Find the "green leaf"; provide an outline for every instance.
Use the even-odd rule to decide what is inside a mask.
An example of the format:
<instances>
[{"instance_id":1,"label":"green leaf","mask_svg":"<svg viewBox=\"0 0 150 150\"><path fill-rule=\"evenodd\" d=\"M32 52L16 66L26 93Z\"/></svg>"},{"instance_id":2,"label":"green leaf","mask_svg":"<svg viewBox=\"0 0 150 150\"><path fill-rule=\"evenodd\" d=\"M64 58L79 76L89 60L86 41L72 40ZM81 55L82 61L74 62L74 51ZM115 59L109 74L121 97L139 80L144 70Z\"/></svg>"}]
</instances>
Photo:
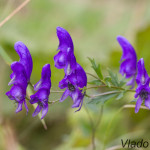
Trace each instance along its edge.
<instances>
[{"instance_id":1,"label":"green leaf","mask_svg":"<svg viewBox=\"0 0 150 150\"><path fill-rule=\"evenodd\" d=\"M127 79L123 78L120 80L119 87L120 87L124 86L126 82L125 80Z\"/></svg>"},{"instance_id":2,"label":"green leaf","mask_svg":"<svg viewBox=\"0 0 150 150\"><path fill-rule=\"evenodd\" d=\"M103 104L111 98L115 97L117 94L118 93L110 93L110 94L99 96L93 99L88 103L90 104Z\"/></svg>"},{"instance_id":3,"label":"green leaf","mask_svg":"<svg viewBox=\"0 0 150 150\"><path fill-rule=\"evenodd\" d=\"M116 100L120 100L124 95L125 92L124 91L122 92L117 95Z\"/></svg>"},{"instance_id":4,"label":"green leaf","mask_svg":"<svg viewBox=\"0 0 150 150\"><path fill-rule=\"evenodd\" d=\"M118 79L117 74L113 73L109 68L108 71L111 78L111 83L115 86L119 87L119 83Z\"/></svg>"},{"instance_id":5,"label":"green leaf","mask_svg":"<svg viewBox=\"0 0 150 150\"><path fill-rule=\"evenodd\" d=\"M12 60L2 47L0 45L0 55L9 66L13 61Z\"/></svg>"},{"instance_id":6,"label":"green leaf","mask_svg":"<svg viewBox=\"0 0 150 150\"><path fill-rule=\"evenodd\" d=\"M111 83L110 85L111 81L111 77L109 76L108 76L104 78L104 80L107 86L110 87L111 87Z\"/></svg>"},{"instance_id":7,"label":"green leaf","mask_svg":"<svg viewBox=\"0 0 150 150\"><path fill-rule=\"evenodd\" d=\"M92 67L100 79L103 80L103 76L101 70L100 64L97 65L94 59L88 58L90 61L92 65L91 67Z\"/></svg>"},{"instance_id":8,"label":"green leaf","mask_svg":"<svg viewBox=\"0 0 150 150\"><path fill-rule=\"evenodd\" d=\"M91 80L93 81L88 82L88 84L97 85L98 86L103 84L98 80Z\"/></svg>"}]
</instances>

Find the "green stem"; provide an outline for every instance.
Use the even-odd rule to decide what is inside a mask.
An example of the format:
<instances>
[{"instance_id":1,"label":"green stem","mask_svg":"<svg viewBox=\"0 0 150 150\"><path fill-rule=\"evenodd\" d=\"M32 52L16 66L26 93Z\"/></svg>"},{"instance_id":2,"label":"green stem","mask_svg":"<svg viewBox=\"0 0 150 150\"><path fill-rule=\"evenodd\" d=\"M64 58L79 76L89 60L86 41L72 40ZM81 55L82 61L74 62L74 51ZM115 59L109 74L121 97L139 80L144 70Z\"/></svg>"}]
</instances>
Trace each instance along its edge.
<instances>
[{"instance_id":1,"label":"green stem","mask_svg":"<svg viewBox=\"0 0 150 150\"><path fill-rule=\"evenodd\" d=\"M101 107L99 116L97 121L95 125L94 126L94 122L91 116L87 107L86 106L85 104L84 106L85 110L87 114L91 125L92 133L91 142L92 140L92 150L95 150L96 149L95 140L95 134L97 129L101 122L103 113L103 104Z\"/></svg>"},{"instance_id":2,"label":"green stem","mask_svg":"<svg viewBox=\"0 0 150 150\"><path fill-rule=\"evenodd\" d=\"M85 104L84 107L90 122L92 131L92 135L91 139L92 145L92 150L95 150L96 149L95 142L95 133L94 122L91 116L87 107L86 106Z\"/></svg>"}]
</instances>

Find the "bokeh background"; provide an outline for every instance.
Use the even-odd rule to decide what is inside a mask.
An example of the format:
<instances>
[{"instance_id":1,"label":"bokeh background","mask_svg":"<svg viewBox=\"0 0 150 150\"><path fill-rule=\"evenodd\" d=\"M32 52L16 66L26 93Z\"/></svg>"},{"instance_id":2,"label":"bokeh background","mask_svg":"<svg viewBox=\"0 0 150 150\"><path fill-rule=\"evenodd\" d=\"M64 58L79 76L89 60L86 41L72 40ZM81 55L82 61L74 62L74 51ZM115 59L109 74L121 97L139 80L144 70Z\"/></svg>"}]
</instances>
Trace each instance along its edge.
<instances>
[{"instance_id":1,"label":"bokeh background","mask_svg":"<svg viewBox=\"0 0 150 150\"><path fill-rule=\"evenodd\" d=\"M150 73L150 1L148 0L62 0L31 0L27 5L0 28L0 45L13 60L19 59L13 47L16 41L21 41L26 44L30 51L33 58L34 66L31 78L32 83L35 84L40 78L42 66L46 63L50 63L52 72L52 90L58 90L58 83L63 78L64 74L62 70L57 70L54 66L53 56L57 53L56 50L59 43L56 34L56 27L60 26L68 30L72 37L74 44L77 61L83 66L87 72L94 73L88 60L87 57L94 58L97 62L101 64L103 73L107 75L106 67L110 67L115 73L119 73L119 62L121 55L121 49L116 40L116 35L123 35L130 41L136 50L138 58L144 57L146 70ZM44 129L38 117L33 118L32 114L34 110L32 106L28 103L30 110L27 116L25 110L17 114L15 112L16 107L14 102L9 100L5 94L10 89L7 85L10 79L9 77L11 70L4 60L0 57L0 150L89 150L92 148L91 143L91 128L88 116L83 106L81 112L74 113L75 110L71 109L72 101L70 98L61 103L50 105L48 114L45 119L48 129ZM121 138L136 140L140 139L149 140L150 130L150 112L146 110L140 110L138 114L134 114L134 109L124 109L115 116L108 134L106 145L107 148L121 144ZM101 150L103 144L107 126L111 119L120 107L134 99L133 95L127 94L119 101L115 100L111 100L105 104L104 111L101 123L98 127L95 139L97 150ZM24 0L0 0L0 22L22 3ZM100 108L100 105L87 105L89 112L93 119L97 121ZM50 97L52 101L59 99L61 95L52 93ZM102 89L88 91L89 94L100 92ZM89 81L93 79L88 76ZM86 97L83 102L86 103Z\"/></svg>"}]
</instances>

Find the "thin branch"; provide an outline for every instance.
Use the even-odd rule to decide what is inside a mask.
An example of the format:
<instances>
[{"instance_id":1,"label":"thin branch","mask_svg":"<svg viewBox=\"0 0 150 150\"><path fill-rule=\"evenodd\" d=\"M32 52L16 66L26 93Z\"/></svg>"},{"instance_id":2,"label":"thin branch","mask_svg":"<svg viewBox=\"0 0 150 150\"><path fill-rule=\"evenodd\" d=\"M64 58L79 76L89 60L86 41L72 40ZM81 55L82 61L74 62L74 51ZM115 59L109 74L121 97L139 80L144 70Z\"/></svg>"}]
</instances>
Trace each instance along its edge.
<instances>
[{"instance_id":1,"label":"thin branch","mask_svg":"<svg viewBox=\"0 0 150 150\"><path fill-rule=\"evenodd\" d=\"M94 98L100 96L107 95L115 93L120 93L120 91L110 91L108 92L102 93L95 95L90 96L90 98Z\"/></svg>"},{"instance_id":2,"label":"thin branch","mask_svg":"<svg viewBox=\"0 0 150 150\"><path fill-rule=\"evenodd\" d=\"M95 78L96 78L96 79L101 81L98 77L90 73L86 72L86 74L87 74Z\"/></svg>"},{"instance_id":3,"label":"thin branch","mask_svg":"<svg viewBox=\"0 0 150 150\"><path fill-rule=\"evenodd\" d=\"M20 5L10 14L2 21L0 23L0 27L1 27L9 20L17 13L24 7L28 4L30 0L26 0Z\"/></svg>"},{"instance_id":4,"label":"thin branch","mask_svg":"<svg viewBox=\"0 0 150 150\"><path fill-rule=\"evenodd\" d=\"M97 122L95 126L95 131L97 129L101 122L103 114L103 106L102 104L99 115Z\"/></svg>"},{"instance_id":5,"label":"thin branch","mask_svg":"<svg viewBox=\"0 0 150 150\"><path fill-rule=\"evenodd\" d=\"M135 105L127 104L128 105L124 105L123 108L135 108ZM149 110L147 107L143 106L141 106L140 109L145 109Z\"/></svg>"}]
</instances>

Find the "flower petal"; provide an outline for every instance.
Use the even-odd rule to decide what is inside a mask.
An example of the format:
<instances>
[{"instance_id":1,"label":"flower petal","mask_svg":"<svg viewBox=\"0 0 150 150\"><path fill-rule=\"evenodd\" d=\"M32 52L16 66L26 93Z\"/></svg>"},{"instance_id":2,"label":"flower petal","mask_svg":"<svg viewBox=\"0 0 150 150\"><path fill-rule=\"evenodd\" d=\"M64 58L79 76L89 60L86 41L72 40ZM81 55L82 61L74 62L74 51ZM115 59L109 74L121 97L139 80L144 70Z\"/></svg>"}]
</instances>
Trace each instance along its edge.
<instances>
[{"instance_id":1,"label":"flower petal","mask_svg":"<svg viewBox=\"0 0 150 150\"><path fill-rule=\"evenodd\" d=\"M19 62L14 62L11 64L11 68L13 72L10 77L11 77L11 80L8 85L14 84L18 85L18 84L24 88L26 89L27 85L27 78L25 70L23 65Z\"/></svg>"},{"instance_id":2,"label":"flower petal","mask_svg":"<svg viewBox=\"0 0 150 150\"><path fill-rule=\"evenodd\" d=\"M42 88L46 88L46 89L50 90L51 86L51 78L50 80L51 76L50 64L45 64L42 69L41 75L41 79L34 85L34 90L36 91Z\"/></svg>"},{"instance_id":3,"label":"flower petal","mask_svg":"<svg viewBox=\"0 0 150 150\"><path fill-rule=\"evenodd\" d=\"M128 81L126 85L129 86L131 86L130 90L131 89L133 89L135 85L135 76L133 76L130 81Z\"/></svg>"},{"instance_id":4,"label":"flower petal","mask_svg":"<svg viewBox=\"0 0 150 150\"><path fill-rule=\"evenodd\" d=\"M68 87L68 80L66 75L59 83L59 87L60 89L64 89L64 88Z\"/></svg>"},{"instance_id":5,"label":"flower petal","mask_svg":"<svg viewBox=\"0 0 150 150\"><path fill-rule=\"evenodd\" d=\"M16 42L14 47L16 51L20 57L20 61L19 61L24 67L26 71L28 82L30 79L30 78L33 66L32 58L28 49L25 44L19 41L17 42Z\"/></svg>"},{"instance_id":6,"label":"flower petal","mask_svg":"<svg viewBox=\"0 0 150 150\"><path fill-rule=\"evenodd\" d=\"M136 79L137 84L144 84L142 85L146 84L149 84L149 77L146 70L144 65L144 61L142 57L138 62L137 67L138 65L138 71Z\"/></svg>"},{"instance_id":7,"label":"flower petal","mask_svg":"<svg viewBox=\"0 0 150 150\"><path fill-rule=\"evenodd\" d=\"M61 69L65 68L66 64L67 53L65 52L59 51L58 54L57 53L54 57L55 67L59 69Z\"/></svg>"},{"instance_id":8,"label":"flower petal","mask_svg":"<svg viewBox=\"0 0 150 150\"><path fill-rule=\"evenodd\" d=\"M16 113L20 112L22 109L22 107L23 103L18 103L18 106L16 110Z\"/></svg>"},{"instance_id":9,"label":"flower petal","mask_svg":"<svg viewBox=\"0 0 150 150\"><path fill-rule=\"evenodd\" d=\"M77 63L77 65L75 71L76 72L74 72L70 75L68 76L68 80L74 85L76 85L81 88L82 88L87 85L87 77L85 72L83 68Z\"/></svg>"},{"instance_id":10,"label":"flower petal","mask_svg":"<svg viewBox=\"0 0 150 150\"><path fill-rule=\"evenodd\" d=\"M70 91L67 89L66 89L63 94L60 100L60 102L63 102L69 95L70 97Z\"/></svg>"},{"instance_id":11,"label":"flower petal","mask_svg":"<svg viewBox=\"0 0 150 150\"><path fill-rule=\"evenodd\" d=\"M47 105L43 107L41 119L43 119L47 113L48 111L48 104L45 104Z\"/></svg>"},{"instance_id":12,"label":"flower petal","mask_svg":"<svg viewBox=\"0 0 150 150\"><path fill-rule=\"evenodd\" d=\"M59 40L59 44L58 49L59 49L64 52L67 51L68 48L70 48L72 52L74 50L73 43L70 35L66 30L61 27L57 27L57 35Z\"/></svg>"},{"instance_id":13,"label":"flower petal","mask_svg":"<svg viewBox=\"0 0 150 150\"><path fill-rule=\"evenodd\" d=\"M146 100L145 98L145 106L149 108L150 110L150 94Z\"/></svg>"},{"instance_id":14,"label":"flower petal","mask_svg":"<svg viewBox=\"0 0 150 150\"><path fill-rule=\"evenodd\" d=\"M24 105L26 109L27 113L28 113L29 110L27 105L26 101L24 101Z\"/></svg>"},{"instance_id":15,"label":"flower petal","mask_svg":"<svg viewBox=\"0 0 150 150\"><path fill-rule=\"evenodd\" d=\"M65 75L70 75L76 68L76 59L74 55L73 51L70 50L72 49L68 48L67 52L66 65L64 69Z\"/></svg>"},{"instance_id":16,"label":"flower petal","mask_svg":"<svg viewBox=\"0 0 150 150\"><path fill-rule=\"evenodd\" d=\"M126 77L127 78L131 78L129 77L135 76L136 72L136 65L131 59L127 59L121 63L120 68L120 72L122 75L123 77L125 73Z\"/></svg>"},{"instance_id":17,"label":"flower petal","mask_svg":"<svg viewBox=\"0 0 150 150\"><path fill-rule=\"evenodd\" d=\"M38 105L33 114L32 115L34 118L37 114L38 116L39 111L40 112L42 108L42 106Z\"/></svg>"},{"instance_id":18,"label":"flower petal","mask_svg":"<svg viewBox=\"0 0 150 150\"><path fill-rule=\"evenodd\" d=\"M139 95L139 97L136 103L135 109L135 113L139 113L138 112L143 101L141 97Z\"/></svg>"},{"instance_id":19,"label":"flower petal","mask_svg":"<svg viewBox=\"0 0 150 150\"><path fill-rule=\"evenodd\" d=\"M123 53L122 58L121 56L121 61L124 59L129 59L129 58L133 60L133 62L135 62L136 64L137 58L136 53L133 47L128 41L127 39L122 36L117 36L117 40L119 43L122 49Z\"/></svg>"},{"instance_id":20,"label":"flower petal","mask_svg":"<svg viewBox=\"0 0 150 150\"><path fill-rule=\"evenodd\" d=\"M17 85L15 85L11 87L10 92L9 90L6 94L8 97L9 98L12 100L17 100L15 101L19 102L24 100L26 95L26 91L23 90L21 86Z\"/></svg>"}]
</instances>

